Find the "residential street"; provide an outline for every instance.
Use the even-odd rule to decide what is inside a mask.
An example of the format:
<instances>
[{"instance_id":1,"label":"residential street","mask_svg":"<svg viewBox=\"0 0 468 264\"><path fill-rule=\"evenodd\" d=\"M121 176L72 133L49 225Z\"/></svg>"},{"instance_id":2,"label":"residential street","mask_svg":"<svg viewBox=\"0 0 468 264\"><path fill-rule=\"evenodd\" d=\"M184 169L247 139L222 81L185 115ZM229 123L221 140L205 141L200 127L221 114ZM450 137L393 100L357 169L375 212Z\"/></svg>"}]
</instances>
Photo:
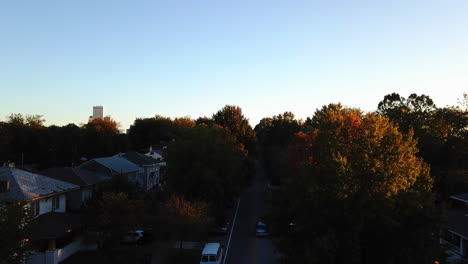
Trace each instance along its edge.
<instances>
[{"instance_id":1,"label":"residential street","mask_svg":"<svg viewBox=\"0 0 468 264\"><path fill-rule=\"evenodd\" d=\"M254 231L256 221L263 216L267 209L268 204L264 203L267 194L268 184L266 176L261 167L258 161L256 175L251 184L240 197L236 220L232 230L231 240L228 247L229 236L226 236L225 248L227 252L224 264L245 264L249 263L256 264L271 264L276 263L274 255L274 248L270 239L266 238L256 238Z\"/></svg>"}]
</instances>

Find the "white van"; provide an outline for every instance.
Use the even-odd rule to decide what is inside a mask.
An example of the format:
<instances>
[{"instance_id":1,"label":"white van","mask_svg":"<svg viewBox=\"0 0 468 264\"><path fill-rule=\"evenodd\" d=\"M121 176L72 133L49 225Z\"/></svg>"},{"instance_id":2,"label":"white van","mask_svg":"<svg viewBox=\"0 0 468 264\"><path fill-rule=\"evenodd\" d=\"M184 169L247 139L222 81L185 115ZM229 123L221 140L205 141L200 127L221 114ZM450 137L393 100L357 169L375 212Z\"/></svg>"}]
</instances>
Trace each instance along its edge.
<instances>
[{"instance_id":1,"label":"white van","mask_svg":"<svg viewBox=\"0 0 468 264\"><path fill-rule=\"evenodd\" d=\"M223 253L223 247L219 244L221 243L206 243L202 252L200 264L220 264L222 263Z\"/></svg>"}]
</instances>

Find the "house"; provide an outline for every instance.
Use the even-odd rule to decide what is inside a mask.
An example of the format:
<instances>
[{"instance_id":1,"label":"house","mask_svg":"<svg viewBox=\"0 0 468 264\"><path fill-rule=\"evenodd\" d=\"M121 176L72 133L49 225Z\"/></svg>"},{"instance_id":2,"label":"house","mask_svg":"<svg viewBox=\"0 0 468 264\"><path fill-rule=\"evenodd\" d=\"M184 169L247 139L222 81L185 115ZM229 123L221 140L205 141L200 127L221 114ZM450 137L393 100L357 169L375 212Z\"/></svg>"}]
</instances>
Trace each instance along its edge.
<instances>
[{"instance_id":1,"label":"house","mask_svg":"<svg viewBox=\"0 0 468 264\"><path fill-rule=\"evenodd\" d=\"M451 253L456 253L453 255L458 255L459 259L467 261L468 259L468 193L464 193L451 196L453 205L451 209L448 212L448 232L444 238L444 242L448 242L451 247Z\"/></svg>"},{"instance_id":2,"label":"house","mask_svg":"<svg viewBox=\"0 0 468 264\"><path fill-rule=\"evenodd\" d=\"M92 196L93 187L97 184L103 181L110 180L111 178L110 176L88 170L78 168L62 167L56 167L52 168L46 169L39 172L43 175L59 180L77 185L81 188L67 193L67 208L70 210L77 210L86 205L86 201Z\"/></svg>"},{"instance_id":3,"label":"house","mask_svg":"<svg viewBox=\"0 0 468 264\"><path fill-rule=\"evenodd\" d=\"M124 154L118 154L123 158L139 166L140 168L140 176L143 181L143 185L142 190L149 190L157 186L160 182L160 168L162 162L140 153L136 152L128 152Z\"/></svg>"},{"instance_id":4,"label":"house","mask_svg":"<svg viewBox=\"0 0 468 264\"><path fill-rule=\"evenodd\" d=\"M86 226L86 219L83 215L67 213L67 193L79 189L77 185L18 169L14 168L6 168L0 168L0 201L4 203L13 202L24 202L35 218L36 225L29 238L34 247L35 251L28 260L26 264L57 264L73 254L81 250L91 249L96 247L95 243L91 244L86 243L84 239L83 233Z\"/></svg>"},{"instance_id":5,"label":"house","mask_svg":"<svg viewBox=\"0 0 468 264\"><path fill-rule=\"evenodd\" d=\"M148 151L145 155L154 159L158 161L164 161L163 154L164 149L168 147L163 147L163 149L157 148L153 148L153 146L150 146Z\"/></svg>"},{"instance_id":6,"label":"house","mask_svg":"<svg viewBox=\"0 0 468 264\"><path fill-rule=\"evenodd\" d=\"M86 162L79 166L78 168L98 173L103 174L109 177L122 176L130 182L135 184L138 189L142 189L144 185L144 181L140 176L140 167L124 158L117 156L111 156L113 157L96 158Z\"/></svg>"}]
</instances>

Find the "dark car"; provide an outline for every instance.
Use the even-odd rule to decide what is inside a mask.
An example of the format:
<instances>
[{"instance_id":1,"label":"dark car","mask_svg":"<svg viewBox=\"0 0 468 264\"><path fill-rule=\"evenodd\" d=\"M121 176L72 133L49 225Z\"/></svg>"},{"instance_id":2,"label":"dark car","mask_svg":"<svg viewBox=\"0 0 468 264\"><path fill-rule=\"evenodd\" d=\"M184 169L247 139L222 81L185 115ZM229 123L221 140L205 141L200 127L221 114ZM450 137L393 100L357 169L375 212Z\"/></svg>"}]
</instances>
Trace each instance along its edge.
<instances>
[{"instance_id":1,"label":"dark car","mask_svg":"<svg viewBox=\"0 0 468 264\"><path fill-rule=\"evenodd\" d=\"M154 236L149 232L148 232L141 230L136 230L134 231L130 231L123 235L121 239L121 243L126 244L135 244L133 243L142 244L150 243L154 240Z\"/></svg>"},{"instance_id":2,"label":"dark car","mask_svg":"<svg viewBox=\"0 0 468 264\"><path fill-rule=\"evenodd\" d=\"M214 226L209 229L209 234L214 235L226 235L228 234L228 230L227 227L215 226Z\"/></svg>"},{"instance_id":3,"label":"dark car","mask_svg":"<svg viewBox=\"0 0 468 264\"><path fill-rule=\"evenodd\" d=\"M269 235L269 231L268 233L266 225L263 220L258 220L255 227L255 235L258 237L265 237Z\"/></svg>"},{"instance_id":4,"label":"dark car","mask_svg":"<svg viewBox=\"0 0 468 264\"><path fill-rule=\"evenodd\" d=\"M209 228L209 234L214 235L227 235L229 230L229 222L221 222L223 223L218 223L218 224L213 226Z\"/></svg>"}]
</instances>

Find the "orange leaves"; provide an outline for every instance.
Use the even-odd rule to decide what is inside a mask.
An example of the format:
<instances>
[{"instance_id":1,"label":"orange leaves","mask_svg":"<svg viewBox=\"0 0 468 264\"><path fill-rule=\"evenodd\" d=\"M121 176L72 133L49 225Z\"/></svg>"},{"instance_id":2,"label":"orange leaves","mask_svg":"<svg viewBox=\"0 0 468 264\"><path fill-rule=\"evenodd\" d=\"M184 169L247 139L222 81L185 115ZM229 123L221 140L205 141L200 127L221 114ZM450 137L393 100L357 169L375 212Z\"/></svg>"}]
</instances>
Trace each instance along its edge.
<instances>
[{"instance_id":1,"label":"orange leaves","mask_svg":"<svg viewBox=\"0 0 468 264\"><path fill-rule=\"evenodd\" d=\"M317 135L317 131L307 134L302 132L298 132L292 142L289 151L289 163L291 168L296 169L301 167L306 164L312 165L316 165L314 158L312 154L312 147L313 149L315 139Z\"/></svg>"},{"instance_id":2,"label":"orange leaves","mask_svg":"<svg viewBox=\"0 0 468 264\"><path fill-rule=\"evenodd\" d=\"M97 132L112 133L117 133L118 131L118 123L112 119L107 117L103 119L95 119L85 125L88 128L94 128Z\"/></svg>"},{"instance_id":3,"label":"orange leaves","mask_svg":"<svg viewBox=\"0 0 468 264\"><path fill-rule=\"evenodd\" d=\"M290 148L289 162L292 169L297 170L303 168L320 166L321 170L333 175L332 180L337 182L334 186L336 192L345 195L361 190L371 195L379 193L388 196L392 196L402 191L413 189L427 189L431 184L428 171L424 169L426 165L415 155L417 151L416 142L413 138L411 132L407 135L403 135L387 118L372 113L364 115L357 109L349 109L343 108L339 105L330 105L315 113L313 121L316 130L309 134L298 132ZM321 173L318 171L311 171L307 173Z\"/></svg>"},{"instance_id":4,"label":"orange leaves","mask_svg":"<svg viewBox=\"0 0 468 264\"><path fill-rule=\"evenodd\" d=\"M196 201L192 202L187 200L182 196L178 195L172 195L165 203L165 207L170 215L178 224L185 225L198 225L202 224L206 222L208 218L208 205L204 202L200 201Z\"/></svg>"}]
</instances>

